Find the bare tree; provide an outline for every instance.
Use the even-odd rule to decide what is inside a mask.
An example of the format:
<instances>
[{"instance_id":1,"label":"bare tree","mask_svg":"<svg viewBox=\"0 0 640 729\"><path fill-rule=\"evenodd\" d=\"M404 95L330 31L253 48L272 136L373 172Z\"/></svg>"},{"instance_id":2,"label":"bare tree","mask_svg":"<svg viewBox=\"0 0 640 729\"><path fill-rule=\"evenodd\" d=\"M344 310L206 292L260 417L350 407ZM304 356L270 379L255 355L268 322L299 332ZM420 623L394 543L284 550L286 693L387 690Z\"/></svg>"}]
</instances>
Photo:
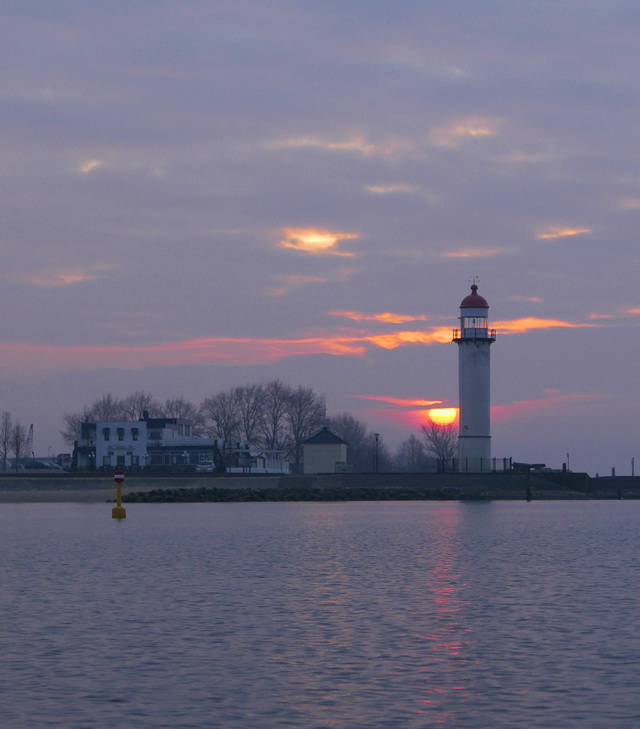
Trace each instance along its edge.
<instances>
[{"instance_id":1,"label":"bare tree","mask_svg":"<svg viewBox=\"0 0 640 729\"><path fill-rule=\"evenodd\" d=\"M237 404L241 423L240 428L243 440L251 446L256 445L258 429L264 396L264 389L262 385L258 384L248 384L233 388L233 396Z\"/></svg>"},{"instance_id":2,"label":"bare tree","mask_svg":"<svg viewBox=\"0 0 640 729\"><path fill-rule=\"evenodd\" d=\"M11 450L11 438L13 427L11 412L3 411L0 417L0 458L2 461L2 467L5 471L7 468L7 462L8 456Z\"/></svg>"},{"instance_id":3,"label":"bare tree","mask_svg":"<svg viewBox=\"0 0 640 729\"><path fill-rule=\"evenodd\" d=\"M80 424L84 422L102 422L117 421L126 419L122 401L110 393L105 393L102 397L95 400L91 405L83 407L82 412L78 413L69 413L65 412L63 415L63 428L59 431L65 442L69 445L73 445L75 440L79 439L80 429Z\"/></svg>"},{"instance_id":4,"label":"bare tree","mask_svg":"<svg viewBox=\"0 0 640 729\"><path fill-rule=\"evenodd\" d=\"M91 420L87 407L82 413L69 413L65 412L62 417L63 423L63 427L59 432L66 444L73 446L74 442L80 437L80 424L86 420Z\"/></svg>"},{"instance_id":5,"label":"bare tree","mask_svg":"<svg viewBox=\"0 0 640 729\"><path fill-rule=\"evenodd\" d=\"M227 442L239 439L241 430L241 418L239 406L233 390L219 393L204 400L201 408L206 430L212 437L219 438Z\"/></svg>"},{"instance_id":6,"label":"bare tree","mask_svg":"<svg viewBox=\"0 0 640 729\"><path fill-rule=\"evenodd\" d=\"M194 435L201 435L204 429L204 416L200 409L193 403L181 396L173 398L167 398L161 412L161 417L185 419L191 420L193 424L192 431Z\"/></svg>"},{"instance_id":7,"label":"bare tree","mask_svg":"<svg viewBox=\"0 0 640 729\"><path fill-rule=\"evenodd\" d=\"M419 472L423 472L429 469L433 462L431 462L423 444L413 433L408 439L401 443L395 457L395 470L399 472L412 473Z\"/></svg>"},{"instance_id":8,"label":"bare tree","mask_svg":"<svg viewBox=\"0 0 640 729\"><path fill-rule=\"evenodd\" d=\"M328 420L329 429L336 435L342 439L347 443L347 447L348 461L352 464L355 471L360 471L371 470L371 462L367 448L366 442L367 438L367 429L364 423L357 419L350 412L344 412L331 416Z\"/></svg>"},{"instance_id":9,"label":"bare tree","mask_svg":"<svg viewBox=\"0 0 640 729\"><path fill-rule=\"evenodd\" d=\"M141 390L133 393L121 401L121 408L125 419L132 421L137 421L142 420L146 412L152 417L160 416L161 410L160 404L154 399L153 395Z\"/></svg>"},{"instance_id":10,"label":"bare tree","mask_svg":"<svg viewBox=\"0 0 640 729\"><path fill-rule=\"evenodd\" d=\"M126 415L123 405L123 401L109 393L105 393L102 397L97 399L87 408L83 409L83 421L91 421L102 422L117 421L126 419Z\"/></svg>"},{"instance_id":11,"label":"bare tree","mask_svg":"<svg viewBox=\"0 0 640 729\"><path fill-rule=\"evenodd\" d=\"M17 421L16 422L11 431L10 444L10 448L15 457L15 464L17 469L19 461L23 454L27 441L27 429Z\"/></svg>"},{"instance_id":12,"label":"bare tree","mask_svg":"<svg viewBox=\"0 0 640 729\"><path fill-rule=\"evenodd\" d=\"M288 410L291 388L278 379L267 383L263 388L263 396L259 422L259 445L263 448L270 450L287 450L291 443L290 434L287 428L286 414Z\"/></svg>"},{"instance_id":13,"label":"bare tree","mask_svg":"<svg viewBox=\"0 0 640 729\"><path fill-rule=\"evenodd\" d=\"M422 425L421 428L424 445L427 452L437 458L446 461L455 458L457 452L458 436L455 424L439 424L431 422L427 425Z\"/></svg>"},{"instance_id":14,"label":"bare tree","mask_svg":"<svg viewBox=\"0 0 640 729\"><path fill-rule=\"evenodd\" d=\"M297 473L301 470L302 456L302 443L321 428L326 416L326 405L325 398L315 393L312 388L300 387L289 391L288 403L285 413L285 419L289 431L291 443L291 454L293 458L293 472Z\"/></svg>"},{"instance_id":15,"label":"bare tree","mask_svg":"<svg viewBox=\"0 0 640 729\"><path fill-rule=\"evenodd\" d=\"M353 467L354 472L373 472L376 467L376 453L377 455L377 467L380 472L389 472L392 467L392 459L384 440L379 436L376 443L375 433L368 431L365 424L346 411L328 418L330 430L336 435L344 440L347 444L348 461Z\"/></svg>"}]
</instances>

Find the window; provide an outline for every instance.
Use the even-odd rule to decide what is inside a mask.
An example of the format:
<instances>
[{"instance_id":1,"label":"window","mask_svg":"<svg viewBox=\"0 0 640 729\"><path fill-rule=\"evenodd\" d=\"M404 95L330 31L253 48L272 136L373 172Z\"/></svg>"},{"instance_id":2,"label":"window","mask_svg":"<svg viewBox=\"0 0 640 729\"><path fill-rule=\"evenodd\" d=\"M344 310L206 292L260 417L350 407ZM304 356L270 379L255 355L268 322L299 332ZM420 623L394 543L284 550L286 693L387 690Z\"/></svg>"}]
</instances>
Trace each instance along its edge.
<instances>
[{"instance_id":1,"label":"window","mask_svg":"<svg viewBox=\"0 0 640 729\"><path fill-rule=\"evenodd\" d=\"M104 441L109 441L110 439L110 428L106 427L102 429L102 432Z\"/></svg>"},{"instance_id":2,"label":"window","mask_svg":"<svg viewBox=\"0 0 640 729\"><path fill-rule=\"evenodd\" d=\"M139 433L139 429L137 428L132 428L131 433L133 442L134 441L138 441Z\"/></svg>"},{"instance_id":3,"label":"window","mask_svg":"<svg viewBox=\"0 0 640 729\"><path fill-rule=\"evenodd\" d=\"M125 456L123 455L118 455L117 458L117 467L123 468L125 465Z\"/></svg>"},{"instance_id":4,"label":"window","mask_svg":"<svg viewBox=\"0 0 640 729\"><path fill-rule=\"evenodd\" d=\"M117 428L117 437L118 441L123 441L124 439L125 429L123 428Z\"/></svg>"},{"instance_id":5,"label":"window","mask_svg":"<svg viewBox=\"0 0 640 729\"><path fill-rule=\"evenodd\" d=\"M111 457L108 455L104 456L103 455L102 464L105 467L110 467L111 465Z\"/></svg>"},{"instance_id":6,"label":"window","mask_svg":"<svg viewBox=\"0 0 640 729\"><path fill-rule=\"evenodd\" d=\"M462 323L462 328L480 329L488 328L488 321L486 317L464 317Z\"/></svg>"}]
</instances>

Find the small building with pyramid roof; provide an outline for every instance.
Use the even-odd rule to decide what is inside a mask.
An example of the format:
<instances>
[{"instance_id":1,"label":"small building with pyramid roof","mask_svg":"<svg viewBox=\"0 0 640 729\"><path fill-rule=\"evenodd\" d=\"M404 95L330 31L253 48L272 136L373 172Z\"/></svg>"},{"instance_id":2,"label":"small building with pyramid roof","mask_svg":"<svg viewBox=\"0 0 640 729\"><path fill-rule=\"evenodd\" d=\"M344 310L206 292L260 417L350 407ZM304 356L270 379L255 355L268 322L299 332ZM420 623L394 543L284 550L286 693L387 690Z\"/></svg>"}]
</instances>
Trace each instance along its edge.
<instances>
[{"instance_id":1,"label":"small building with pyramid roof","mask_svg":"<svg viewBox=\"0 0 640 729\"><path fill-rule=\"evenodd\" d=\"M302 443L303 455L303 473L308 474L344 472L347 468L347 443L329 430L326 426L320 431Z\"/></svg>"}]
</instances>

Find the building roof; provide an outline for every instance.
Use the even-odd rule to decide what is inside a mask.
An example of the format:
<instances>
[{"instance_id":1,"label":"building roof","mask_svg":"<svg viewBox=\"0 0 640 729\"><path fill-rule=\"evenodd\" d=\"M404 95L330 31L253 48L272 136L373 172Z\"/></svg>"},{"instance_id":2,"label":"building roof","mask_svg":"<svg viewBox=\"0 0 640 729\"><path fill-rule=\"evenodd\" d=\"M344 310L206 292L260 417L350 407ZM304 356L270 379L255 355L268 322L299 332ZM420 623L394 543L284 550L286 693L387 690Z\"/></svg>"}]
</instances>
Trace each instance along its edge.
<instances>
[{"instance_id":1,"label":"building roof","mask_svg":"<svg viewBox=\"0 0 640 729\"><path fill-rule=\"evenodd\" d=\"M327 427L323 427L321 431L320 431L303 442L303 445L316 444L342 444L347 445L346 441L343 440L330 431Z\"/></svg>"},{"instance_id":2,"label":"building roof","mask_svg":"<svg viewBox=\"0 0 640 729\"><path fill-rule=\"evenodd\" d=\"M464 298L460 304L460 308L490 308L485 298L477 294L478 285L474 284L471 287L472 293Z\"/></svg>"}]
</instances>

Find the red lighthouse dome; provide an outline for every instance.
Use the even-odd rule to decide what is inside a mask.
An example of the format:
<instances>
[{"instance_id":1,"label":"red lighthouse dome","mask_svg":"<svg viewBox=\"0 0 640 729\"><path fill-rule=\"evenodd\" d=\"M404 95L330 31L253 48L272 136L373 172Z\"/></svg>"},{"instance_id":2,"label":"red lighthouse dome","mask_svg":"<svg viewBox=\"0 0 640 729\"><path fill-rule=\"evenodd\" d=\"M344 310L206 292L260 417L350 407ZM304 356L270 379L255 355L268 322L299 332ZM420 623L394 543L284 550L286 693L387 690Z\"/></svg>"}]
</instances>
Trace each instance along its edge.
<instances>
[{"instance_id":1,"label":"red lighthouse dome","mask_svg":"<svg viewBox=\"0 0 640 729\"><path fill-rule=\"evenodd\" d=\"M490 308L485 298L481 296L477 293L478 287L475 283L471 287L472 293L464 298L461 303L459 308Z\"/></svg>"}]
</instances>

